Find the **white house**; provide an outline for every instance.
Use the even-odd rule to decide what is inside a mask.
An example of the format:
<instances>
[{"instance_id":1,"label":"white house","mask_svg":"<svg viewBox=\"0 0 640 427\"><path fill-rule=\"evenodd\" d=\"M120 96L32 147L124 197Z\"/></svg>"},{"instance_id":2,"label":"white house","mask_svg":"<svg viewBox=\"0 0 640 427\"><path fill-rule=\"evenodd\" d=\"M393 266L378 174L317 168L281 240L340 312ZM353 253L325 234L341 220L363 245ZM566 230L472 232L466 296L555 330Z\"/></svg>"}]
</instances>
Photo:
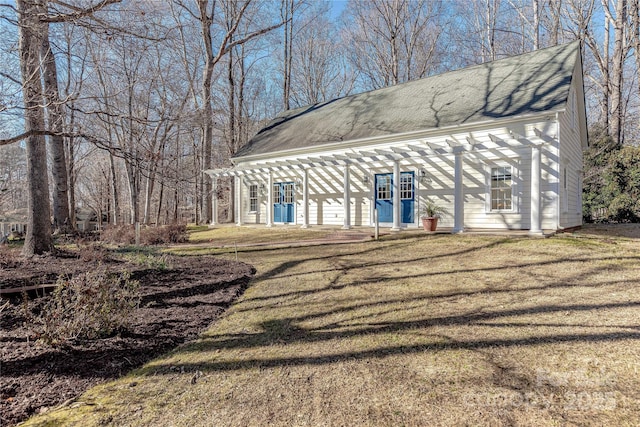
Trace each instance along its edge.
<instances>
[{"instance_id":1,"label":"white house","mask_svg":"<svg viewBox=\"0 0 640 427\"><path fill-rule=\"evenodd\" d=\"M371 226L377 208L380 225L397 230L419 226L419 211L427 198L445 207L451 213L439 223L455 232L477 229L506 229L529 230L531 234L577 226L582 224L581 197L582 152L588 146L580 43L574 42L377 90L354 95L281 113L259 132L233 157L233 168L206 171L213 177L235 176L235 206L237 223L292 224L308 227L314 225Z\"/></svg>"}]
</instances>

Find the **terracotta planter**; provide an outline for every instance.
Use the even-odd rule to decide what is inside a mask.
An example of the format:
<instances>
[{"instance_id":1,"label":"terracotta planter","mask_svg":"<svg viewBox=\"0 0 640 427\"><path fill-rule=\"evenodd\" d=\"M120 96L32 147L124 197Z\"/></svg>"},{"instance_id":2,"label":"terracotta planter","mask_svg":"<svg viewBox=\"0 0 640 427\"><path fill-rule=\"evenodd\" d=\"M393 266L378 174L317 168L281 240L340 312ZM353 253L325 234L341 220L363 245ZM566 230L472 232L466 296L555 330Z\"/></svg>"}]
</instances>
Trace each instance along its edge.
<instances>
[{"instance_id":1,"label":"terracotta planter","mask_svg":"<svg viewBox=\"0 0 640 427\"><path fill-rule=\"evenodd\" d=\"M431 232L436 231L438 218L436 217L423 217L422 220L424 230L427 231Z\"/></svg>"}]
</instances>

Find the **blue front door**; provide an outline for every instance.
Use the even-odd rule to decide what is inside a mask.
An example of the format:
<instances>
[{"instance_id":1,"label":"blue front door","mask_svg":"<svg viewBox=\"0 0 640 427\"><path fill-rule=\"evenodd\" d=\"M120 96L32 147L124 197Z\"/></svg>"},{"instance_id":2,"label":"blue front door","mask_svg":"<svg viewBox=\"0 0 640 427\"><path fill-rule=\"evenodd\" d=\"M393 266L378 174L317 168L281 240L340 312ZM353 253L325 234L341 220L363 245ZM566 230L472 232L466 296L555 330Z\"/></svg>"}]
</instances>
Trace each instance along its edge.
<instances>
[{"instance_id":1,"label":"blue front door","mask_svg":"<svg viewBox=\"0 0 640 427\"><path fill-rule=\"evenodd\" d=\"M281 223L290 223L294 222L294 185L291 181L286 183L274 183L273 190L273 206L274 222Z\"/></svg>"},{"instance_id":2,"label":"blue front door","mask_svg":"<svg viewBox=\"0 0 640 427\"><path fill-rule=\"evenodd\" d=\"M379 222L384 223L393 223L393 174L375 174L375 199ZM400 175L400 184L401 222L407 224L414 223L415 219L414 212L415 202L414 179L414 172L402 172Z\"/></svg>"},{"instance_id":3,"label":"blue front door","mask_svg":"<svg viewBox=\"0 0 640 427\"><path fill-rule=\"evenodd\" d=\"M401 210L401 222L407 224L414 223L414 199L415 201L414 192L414 172L402 172L400 175L400 188Z\"/></svg>"},{"instance_id":4,"label":"blue front door","mask_svg":"<svg viewBox=\"0 0 640 427\"><path fill-rule=\"evenodd\" d=\"M378 221L382 223L389 223L393 222L393 206L392 181L393 174L375 174L375 188L376 208L378 211Z\"/></svg>"}]
</instances>

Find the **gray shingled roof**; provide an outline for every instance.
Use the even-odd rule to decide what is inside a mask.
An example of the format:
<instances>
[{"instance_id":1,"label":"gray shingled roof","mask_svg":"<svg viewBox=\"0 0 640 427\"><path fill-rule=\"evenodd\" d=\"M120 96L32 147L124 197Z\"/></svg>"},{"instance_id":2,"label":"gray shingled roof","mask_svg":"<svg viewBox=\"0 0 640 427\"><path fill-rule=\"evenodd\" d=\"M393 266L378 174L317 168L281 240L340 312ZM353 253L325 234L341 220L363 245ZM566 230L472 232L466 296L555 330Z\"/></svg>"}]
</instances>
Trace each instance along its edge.
<instances>
[{"instance_id":1,"label":"gray shingled roof","mask_svg":"<svg viewBox=\"0 0 640 427\"><path fill-rule=\"evenodd\" d=\"M573 42L430 77L390 87L345 97L323 103L287 111L280 114L254 136L234 157L239 157L316 146L344 141L445 127L550 110L562 107L567 100L573 72L580 51L579 42Z\"/></svg>"}]
</instances>

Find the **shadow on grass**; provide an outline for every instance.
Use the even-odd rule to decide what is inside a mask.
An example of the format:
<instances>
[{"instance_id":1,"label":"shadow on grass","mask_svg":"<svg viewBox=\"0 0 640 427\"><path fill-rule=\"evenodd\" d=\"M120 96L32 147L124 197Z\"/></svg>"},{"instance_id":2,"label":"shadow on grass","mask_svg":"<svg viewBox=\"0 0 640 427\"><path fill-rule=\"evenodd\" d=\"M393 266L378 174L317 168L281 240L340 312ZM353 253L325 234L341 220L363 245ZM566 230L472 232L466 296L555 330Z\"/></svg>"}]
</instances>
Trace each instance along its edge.
<instances>
[{"instance_id":1,"label":"shadow on grass","mask_svg":"<svg viewBox=\"0 0 640 427\"><path fill-rule=\"evenodd\" d=\"M181 353L267 347L271 345L288 345L307 344L345 340L377 335L421 331L425 337L433 337L436 342L412 345L382 346L372 349L311 356L269 357L241 360L182 363L181 368L217 371L302 365L321 365L356 359L383 358L391 355L446 350L478 350L496 347L540 346L552 343L609 342L624 340L640 340L640 332L637 325L607 327L628 329L623 331L584 333L574 332L531 335L526 337L477 339L457 341L449 337L429 333L429 328L457 326L490 326L498 328L531 327L551 327L543 322L531 324L528 316L582 312L597 316L603 310L640 309L640 301L608 302L593 304L551 304L512 309L477 312L407 321L369 321L365 319L380 316L380 312L358 317L342 317L341 321L315 328L299 327L301 323L334 315L368 308L383 307L395 303L427 305L432 300L447 298L567 288L576 286L603 287L630 283L626 280L613 280L584 285L578 282L600 271L596 265L592 269L579 269L578 273L563 281L524 288L502 288L452 292L407 299L389 299L363 304L356 302L348 306L281 319L271 319L260 322L261 332L219 335L204 339L182 349ZM640 256L606 257L563 258L534 262L523 262L504 266L436 272L425 275L405 275L397 277L380 277L338 285L335 280L320 288L245 299L243 303L274 300L273 307L283 307L282 302L275 299L291 296L292 298L364 284L467 272L477 272L550 266L562 267L563 263L578 263L599 261L638 262ZM289 278L293 276L399 264L394 260L379 262L353 262L331 269L314 269L301 274L290 270L306 262L333 259L366 254L381 249L379 245L364 250L313 257L305 257L281 263L259 275L258 280ZM515 240L503 239L491 243L427 257L415 257L401 262L415 262L449 257L470 256L476 251L498 246ZM148 374L169 372L169 365L155 365L144 370ZM265 304L242 311L268 309L271 305ZM559 325L557 327L590 328L590 325ZM523 323L511 320L515 317L524 317ZM510 320L497 323L500 319Z\"/></svg>"},{"instance_id":2,"label":"shadow on grass","mask_svg":"<svg viewBox=\"0 0 640 427\"><path fill-rule=\"evenodd\" d=\"M617 304L560 306L537 307L530 310L510 310L502 312L483 313L479 315L446 317L410 322L373 323L355 331L334 331L308 330L297 327L291 319L272 320L261 323L265 332L257 334L236 335L219 340L214 338L205 340L182 350L184 352L193 351L197 352L274 345L308 343L392 332L410 331L427 327L454 325L466 325L473 326L479 320L486 321L494 318L569 310L596 312L601 309L611 308L640 307L640 302L631 302ZM425 335L444 341L426 344L378 347L374 349L315 356L260 358L230 361L187 363L178 364L185 370L193 370L230 371L255 368L267 368L302 365L322 365L351 360L360 360L372 358L383 358L394 355L449 350L477 350L498 347L512 347L546 345L552 343L591 342L611 342L625 340L640 340L640 332L628 331L584 334L558 334L506 339L484 339L465 341L454 341L442 335ZM148 375L171 372L175 364L155 365L145 370Z\"/></svg>"}]
</instances>

